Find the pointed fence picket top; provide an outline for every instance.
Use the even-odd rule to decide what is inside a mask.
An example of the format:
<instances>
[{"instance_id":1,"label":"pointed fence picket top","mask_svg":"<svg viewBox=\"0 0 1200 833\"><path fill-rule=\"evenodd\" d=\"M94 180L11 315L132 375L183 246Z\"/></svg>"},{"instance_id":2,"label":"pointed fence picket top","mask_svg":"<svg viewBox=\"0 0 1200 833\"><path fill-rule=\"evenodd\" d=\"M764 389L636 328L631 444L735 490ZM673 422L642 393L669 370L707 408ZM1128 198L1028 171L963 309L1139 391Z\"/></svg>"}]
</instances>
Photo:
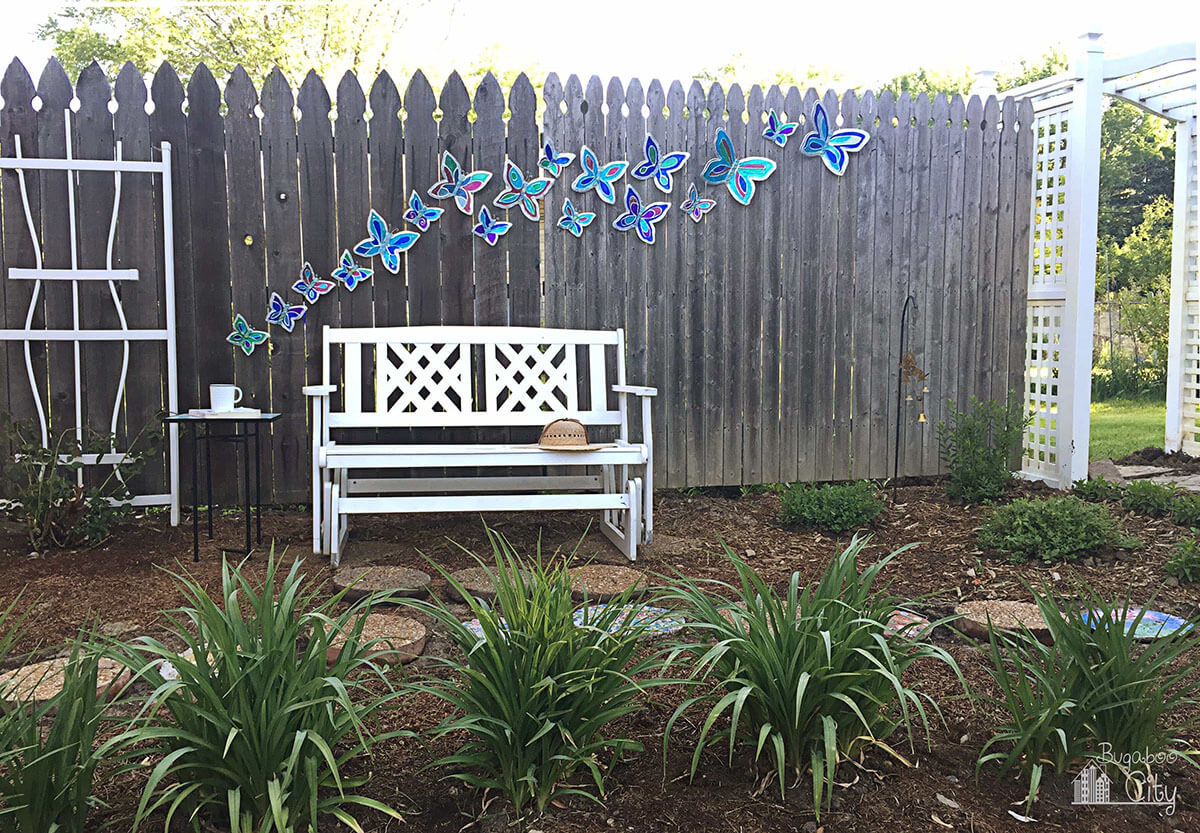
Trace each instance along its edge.
<instances>
[{"instance_id":1,"label":"pointed fence picket top","mask_svg":"<svg viewBox=\"0 0 1200 833\"><path fill-rule=\"evenodd\" d=\"M180 405L201 405L210 382L237 382L251 402L287 412L264 457L266 501L305 501L309 490L306 423L299 387L318 380L321 325L520 324L625 329L630 380L656 385L657 484L675 486L891 475L897 417L905 418L900 458L907 474L937 472L935 425L947 400L991 395L1023 385L1032 142L1028 101L835 93L711 84L550 76L539 86L523 75L507 90L489 73L470 91L456 72L436 89L421 72L399 80L381 72L365 89L353 72L339 78L335 94L316 72L294 81L273 70L260 88L239 68L222 84L201 64L183 82L165 62L147 86L132 65L110 78L94 63L73 84L55 60L36 79L14 60L0 79L0 155L13 156L16 134L26 155L62 156L66 150L66 112L77 95L71 150L111 159L118 139L127 158L153 157L164 139L172 144ZM538 164L544 141L577 158L586 144L600 162L642 163L647 133L662 151L691 154L668 194L628 173L614 182L615 202L571 189L583 165L575 158L541 200L539 223L494 206L510 158L527 181L547 174ZM367 236L367 214L375 208L392 231L417 230L403 215L414 192L426 206L445 209L390 274L378 259L357 258L376 273L351 291L341 287L313 303L291 334L264 322L271 291L299 302L291 287L306 259L319 277L329 277L341 255ZM137 228L156 224L161 200L149 177L126 177L113 258L155 275L164 267L161 246ZM737 155L770 157L778 166L745 207L701 177L718 129L727 130ZM832 128L858 125L873 137L839 178L800 149L819 101L830 114ZM48 265L70 265L66 206L50 186L61 171L28 176L30 203ZM71 347L32 342L29 353L41 401L52 415L74 412ZM105 260L112 177L96 177L80 200L80 256L95 266ZM131 436L161 408L161 361L134 359L119 428ZM446 150L468 171L490 170L493 180L474 197L471 216L429 195ZM16 175L0 175L5 229L0 268L33 263ZM910 291L919 303L905 344L930 377L897 411L895 392L901 306ZM18 416L37 417L21 342L8 341L0 405ZM652 247L611 225L624 209L627 185L643 203L668 202ZM150 280L118 289L132 323L160 325L163 304ZM224 341L235 311L271 334L270 344L247 358ZM5 328L23 328L32 285L3 279ZM514 226L494 248L472 233L482 207ZM45 286L33 323L71 311L69 292ZM596 217L579 239L556 226L567 201ZM799 127L783 148L761 135L770 109ZM690 185L717 205L696 224L681 209ZM108 378L121 357L91 353L89 372ZM228 463L214 460L222 500L236 494ZM91 423L106 422L112 407L82 402ZM104 289L91 316L113 315ZM362 362L368 388L374 363ZM148 486L164 475L146 472Z\"/></svg>"}]
</instances>

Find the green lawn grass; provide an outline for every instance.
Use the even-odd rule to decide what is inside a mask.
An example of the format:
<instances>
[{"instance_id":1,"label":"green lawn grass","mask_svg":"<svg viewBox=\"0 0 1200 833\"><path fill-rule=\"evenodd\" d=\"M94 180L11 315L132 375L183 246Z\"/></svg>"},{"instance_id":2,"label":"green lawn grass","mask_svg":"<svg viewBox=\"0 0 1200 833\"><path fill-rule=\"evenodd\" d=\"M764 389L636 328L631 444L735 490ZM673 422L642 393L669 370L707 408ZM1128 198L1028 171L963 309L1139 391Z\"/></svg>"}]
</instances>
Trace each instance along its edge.
<instances>
[{"instance_id":1,"label":"green lawn grass","mask_svg":"<svg viewBox=\"0 0 1200 833\"><path fill-rule=\"evenodd\" d=\"M1147 446L1162 446L1164 439L1165 415L1165 403L1158 401L1114 399L1101 402L1093 402L1091 408L1091 433L1089 460L1119 458Z\"/></svg>"}]
</instances>

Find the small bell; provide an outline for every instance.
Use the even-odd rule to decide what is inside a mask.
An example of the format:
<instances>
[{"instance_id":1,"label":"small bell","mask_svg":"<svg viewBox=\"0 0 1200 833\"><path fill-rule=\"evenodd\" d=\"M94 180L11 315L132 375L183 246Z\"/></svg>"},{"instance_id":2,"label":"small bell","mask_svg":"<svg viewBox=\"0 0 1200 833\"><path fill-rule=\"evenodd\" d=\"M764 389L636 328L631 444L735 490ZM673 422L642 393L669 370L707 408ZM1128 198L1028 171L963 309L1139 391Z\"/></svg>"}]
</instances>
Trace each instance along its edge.
<instances>
[{"instance_id":1,"label":"small bell","mask_svg":"<svg viewBox=\"0 0 1200 833\"><path fill-rule=\"evenodd\" d=\"M923 393L927 393L931 390L930 389L928 385L924 385L922 391Z\"/></svg>"},{"instance_id":2,"label":"small bell","mask_svg":"<svg viewBox=\"0 0 1200 833\"><path fill-rule=\"evenodd\" d=\"M918 423L926 423L927 421L926 416L924 412L922 412L921 414L920 412L918 419Z\"/></svg>"},{"instance_id":3,"label":"small bell","mask_svg":"<svg viewBox=\"0 0 1200 833\"><path fill-rule=\"evenodd\" d=\"M913 397L910 393L905 396L905 401L909 402L913 401Z\"/></svg>"}]
</instances>

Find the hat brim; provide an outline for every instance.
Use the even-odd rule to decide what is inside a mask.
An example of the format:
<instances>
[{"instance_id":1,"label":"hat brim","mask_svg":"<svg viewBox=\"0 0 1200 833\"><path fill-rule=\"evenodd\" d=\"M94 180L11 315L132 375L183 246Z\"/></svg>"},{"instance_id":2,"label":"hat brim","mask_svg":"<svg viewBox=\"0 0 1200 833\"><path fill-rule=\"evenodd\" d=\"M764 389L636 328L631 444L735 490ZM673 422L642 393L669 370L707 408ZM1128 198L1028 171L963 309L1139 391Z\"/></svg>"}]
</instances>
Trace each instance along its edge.
<instances>
[{"instance_id":1,"label":"hat brim","mask_svg":"<svg viewBox=\"0 0 1200 833\"><path fill-rule=\"evenodd\" d=\"M592 451L610 447L613 444L598 444L594 443L575 445L553 445L538 443L536 445L539 449L553 451L565 451L569 452Z\"/></svg>"}]
</instances>

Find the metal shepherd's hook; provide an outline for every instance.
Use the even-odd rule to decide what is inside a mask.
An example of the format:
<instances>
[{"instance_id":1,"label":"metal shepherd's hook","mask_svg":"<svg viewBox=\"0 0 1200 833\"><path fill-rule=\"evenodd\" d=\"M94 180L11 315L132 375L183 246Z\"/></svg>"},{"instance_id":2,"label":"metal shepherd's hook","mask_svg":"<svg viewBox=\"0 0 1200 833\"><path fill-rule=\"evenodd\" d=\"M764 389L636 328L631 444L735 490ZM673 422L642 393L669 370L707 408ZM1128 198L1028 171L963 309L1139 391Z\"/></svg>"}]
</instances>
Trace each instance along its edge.
<instances>
[{"instance_id":1,"label":"metal shepherd's hook","mask_svg":"<svg viewBox=\"0 0 1200 833\"><path fill-rule=\"evenodd\" d=\"M916 299L910 293L905 300L902 312L900 328L899 354L902 360L898 363L897 378L897 408L896 419L893 476L892 482L893 490L893 503L896 503L896 494L898 486L899 464L901 444L901 429L905 422L902 413L902 403L903 383L905 372L905 364L903 359L905 355L905 344L907 329L907 317L910 306L915 310L919 311Z\"/></svg>"}]
</instances>

